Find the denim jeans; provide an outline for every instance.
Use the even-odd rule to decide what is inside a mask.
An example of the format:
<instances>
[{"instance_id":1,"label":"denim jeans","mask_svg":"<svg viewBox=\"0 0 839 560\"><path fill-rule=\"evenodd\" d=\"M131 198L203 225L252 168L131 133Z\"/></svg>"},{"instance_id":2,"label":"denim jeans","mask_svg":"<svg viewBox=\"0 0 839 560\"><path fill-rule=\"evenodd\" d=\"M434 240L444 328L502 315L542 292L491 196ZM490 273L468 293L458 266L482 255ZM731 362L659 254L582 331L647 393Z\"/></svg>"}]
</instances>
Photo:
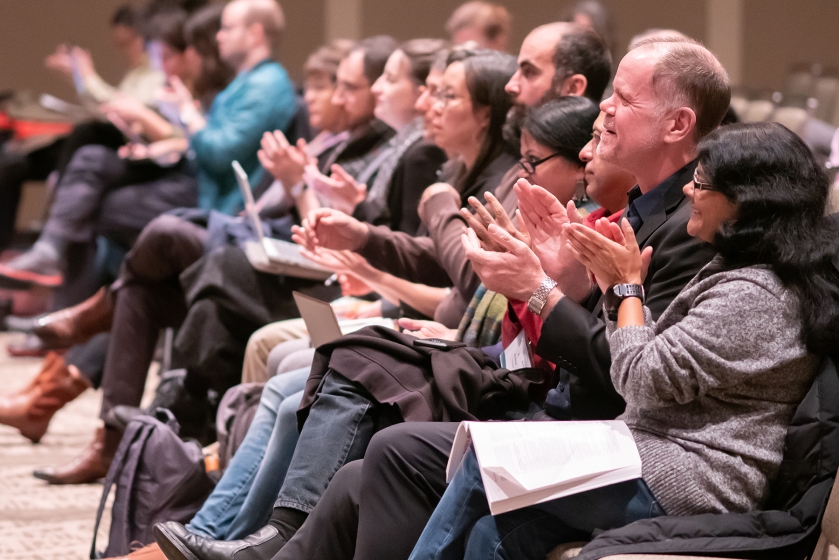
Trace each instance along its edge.
<instances>
[{"instance_id":1,"label":"denim jeans","mask_svg":"<svg viewBox=\"0 0 839 560\"><path fill-rule=\"evenodd\" d=\"M311 408L301 431L286 477L274 506L290 508L309 513L313 510L333 476L344 464L363 457L370 440L376 431L382 427L376 417L375 403L362 387L353 383L333 370L329 370L325 376L321 390Z\"/></svg>"},{"instance_id":2,"label":"denim jeans","mask_svg":"<svg viewBox=\"0 0 839 560\"><path fill-rule=\"evenodd\" d=\"M259 529L270 516L272 506L285 475L298 438L296 411L302 397L302 391L310 371L308 367L272 377L266 385L260 400L259 407L245 438L229 464L217 486L187 527L191 532L207 536L217 540L229 540L243 537Z\"/></svg>"},{"instance_id":3,"label":"denim jeans","mask_svg":"<svg viewBox=\"0 0 839 560\"><path fill-rule=\"evenodd\" d=\"M637 520L660 516L665 514L642 479L634 480L569 496L541 504L494 516L490 515L486 496L474 451L470 451L465 457L460 469L447 489L420 537L409 560L451 559L466 560L524 559L543 560L548 552L559 544L590 539L593 530L617 528Z\"/></svg>"}]
</instances>

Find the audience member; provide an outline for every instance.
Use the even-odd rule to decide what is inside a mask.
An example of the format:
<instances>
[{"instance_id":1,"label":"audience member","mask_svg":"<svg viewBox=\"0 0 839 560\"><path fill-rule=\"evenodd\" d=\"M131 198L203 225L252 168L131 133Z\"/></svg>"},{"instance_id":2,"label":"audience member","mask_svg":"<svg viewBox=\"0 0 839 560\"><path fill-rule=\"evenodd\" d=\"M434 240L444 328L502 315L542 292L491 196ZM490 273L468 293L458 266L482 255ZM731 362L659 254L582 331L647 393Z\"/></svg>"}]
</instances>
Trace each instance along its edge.
<instances>
[{"instance_id":1,"label":"audience member","mask_svg":"<svg viewBox=\"0 0 839 560\"><path fill-rule=\"evenodd\" d=\"M221 56L239 70L238 76L216 99L206 119L192 106L192 114L183 115L199 170L199 203L204 208L235 209L241 200L232 172L228 170L233 159L238 159L246 169L254 170L259 139L265 130L288 125L294 112L294 97L291 85L282 67L267 58L283 26L282 12L274 0L236 0L226 6L222 15L222 27L218 35ZM54 332L76 343L109 328L113 316L122 331L112 333L103 378L104 399L103 418L114 404L138 404L160 323L167 324L184 311L176 274L202 254L204 234L187 222L173 218L148 236L144 247L127 264L124 276L114 290L104 290L77 308L42 318L37 324L41 332ZM38 474L54 483L75 483L104 476L119 440L119 432L102 427L97 432L96 440L79 459L63 469L48 470ZM126 375L127 363L138 363L140 392L134 394L126 383L130 376ZM144 283L149 281L164 294L172 293L173 301L159 308ZM76 320L81 309L93 316L93 320ZM138 335L138 331L149 335L145 343ZM187 93L182 87L182 102ZM161 252L159 242L167 249Z\"/></svg>"},{"instance_id":2,"label":"audience member","mask_svg":"<svg viewBox=\"0 0 839 560\"><path fill-rule=\"evenodd\" d=\"M686 229L692 211L681 187L690 181L695 164L697 141L718 126L728 104L729 84L723 68L705 48L691 42L654 42L630 52L621 63L616 76L614 96L601 103L605 116L596 156L634 175L638 184L630 192L625 217L639 229L636 238L642 246L655 248L644 283L647 304L655 320L684 286L711 258L711 250L693 241ZM506 295L511 300L527 301L530 312L544 320L535 353L556 365L559 382L546 398L544 409L554 419L613 418L624 411L624 403L608 378L611 362L599 288L591 286L587 272L564 246L561 226L569 222L569 213L545 191L520 179L516 188L531 247L494 225L488 229L495 241L507 247L507 253L482 250L474 238L464 245L485 285ZM363 461L343 468L321 501L327 503L319 516L312 513L313 523L334 519L363 501L350 516L351 522L337 528L357 537L357 556L406 558L446 488L445 470L457 423L413 423L387 427L372 437ZM546 276L561 283L549 290L537 291ZM400 535L400 539L383 542L372 534ZM515 292L527 282L529 289ZM348 541L339 535L345 549ZM680 62L690 58L689 66Z\"/></svg>"},{"instance_id":3,"label":"audience member","mask_svg":"<svg viewBox=\"0 0 839 560\"><path fill-rule=\"evenodd\" d=\"M507 50L511 24L511 17L507 9L502 6L479 0L475 0L462 4L452 14L446 24L446 29L453 44L458 45L473 41L481 48L493 49L503 52Z\"/></svg>"},{"instance_id":4,"label":"audience member","mask_svg":"<svg viewBox=\"0 0 839 560\"><path fill-rule=\"evenodd\" d=\"M604 41L609 51L614 53L614 48L616 43L615 38L614 25L610 14L603 4L598 0L580 0L569 9L565 15L564 20L578 24L597 33Z\"/></svg>"},{"instance_id":5,"label":"audience member","mask_svg":"<svg viewBox=\"0 0 839 560\"><path fill-rule=\"evenodd\" d=\"M222 15L222 25L218 35L220 56L238 71L238 76L214 102L206 119L194 103L192 96L175 75L170 77L188 135L198 174L198 193L195 199L195 183L185 161L181 163L182 169L148 165L147 159L155 156L144 149L137 166L93 146L78 150L70 166L75 172L65 173L52 205L50 216L37 243L27 253L0 267L0 276L19 283L52 286L60 284L68 244L89 242L97 220L104 228L110 219L116 221L111 228L121 241L130 244L151 219L171 208L199 206L203 209L231 213L241 208L242 200L230 163L237 159L253 176L254 185L261 176L256 155L259 139L265 130L282 129L290 123L295 108L293 88L283 68L268 58L284 24L282 14L274 0L243 0L230 4ZM272 91L272 102L266 102L265 91ZM187 188L185 193L177 192L175 185ZM155 196L148 195L151 188L155 188Z\"/></svg>"},{"instance_id":6,"label":"audience member","mask_svg":"<svg viewBox=\"0 0 839 560\"><path fill-rule=\"evenodd\" d=\"M188 546L195 549L200 556L217 554L221 550L235 550L242 545L261 557L270 558L304 521L307 512L313 508L332 476L343 463L361 456L377 423L388 424L395 420L393 414L369 407L364 397L351 389L341 392L350 382L336 373L329 378L334 387L324 389L303 428L268 525L242 541L216 541L188 533L179 524L174 528L182 532ZM512 56L485 50L451 63L444 74L440 98L437 102L438 118L434 121L436 141L441 147L445 144L453 150L463 150L462 159L468 160L460 174L467 177L482 154L505 153L505 148L482 140L478 147L474 145L475 132L479 131L478 137L493 138L494 143L500 141L502 120L510 104L502 89L515 70ZM442 135L442 118L452 118L452 126ZM467 143L471 138L473 145L466 150ZM331 401L339 407L328 406Z\"/></svg>"},{"instance_id":7,"label":"audience member","mask_svg":"<svg viewBox=\"0 0 839 560\"><path fill-rule=\"evenodd\" d=\"M628 405L621 418L629 425L641 457L643 478L605 487L491 517L474 452L470 452L428 522L410 558L486 558L491 556L541 559L558 544L590 538L592 533L656 516L753 511L761 506L782 461L785 437L794 411L806 394L839 326L839 275L831 261L837 250L836 233L824 217L829 182L804 141L777 123L760 123L722 128L701 141L694 180L683 187L693 209L687 227L690 234L713 246L718 255L685 287L655 323L641 296L606 298L608 343L613 357L610 378ZM601 220L594 231L577 224L564 227L573 253L595 276L604 294L616 285L641 284L651 248L640 250L628 218L620 226Z\"/></svg>"},{"instance_id":8,"label":"audience member","mask_svg":"<svg viewBox=\"0 0 839 560\"><path fill-rule=\"evenodd\" d=\"M430 513L426 505L428 498L418 492L401 493L395 501L390 489L400 489L404 487L386 466L392 463L377 455L375 459L369 458L370 450L363 461L356 461L340 469L306 522L274 559L281 560L288 558L306 557L336 560L340 559L385 557L397 559L408 557ZM619 217L626 202L626 193L635 183L634 177L601 159L597 153L597 144L603 129L604 113L595 121L593 138L581 149L579 157L584 162L588 194L604 208L596 214L615 220ZM504 319L505 326L514 327L513 316L518 315L519 323L530 341L538 342L539 331L534 322L516 308L510 310L510 317ZM550 187L548 181L554 178L545 173L538 172L526 178ZM380 538L382 528L398 530L399 537L385 540ZM445 469L446 456L428 457L436 467ZM558 117L565 116L548 106L546 114ZM439 495L445 487L444 480L439 480L441 487L432 486ZM549 122L541 121L535 127L542 131ZM430 465L426 465L417 472L423 474ZM385 486L380 485L382 480L388 481ZM552 149L561 148L552 144ZM376 474L368 478L375 469ZM570 199L561 198L565 203Z\"/></svg>"},{"instance_id":9,"label":"audience member","mask_svg":"<svg viewBox=\"0 0 839 560\"><path fill-rule=\"evenodd\" d=\"M113 44L128 66L129 70L116 88L106 83L96 72L89 52L77 46L59 45L54 53L46 58L46 66L63 74L74 82L74 86L81 97L99 103L115 99L120 94L126 94L142 102L151 105L155 102L155 91L163 85L165 79L161 68L153 69L145 50L144 39L143 19L137 9L127 4L117 8L111 19L111 31Z\"/></svg>"}]
</instances>

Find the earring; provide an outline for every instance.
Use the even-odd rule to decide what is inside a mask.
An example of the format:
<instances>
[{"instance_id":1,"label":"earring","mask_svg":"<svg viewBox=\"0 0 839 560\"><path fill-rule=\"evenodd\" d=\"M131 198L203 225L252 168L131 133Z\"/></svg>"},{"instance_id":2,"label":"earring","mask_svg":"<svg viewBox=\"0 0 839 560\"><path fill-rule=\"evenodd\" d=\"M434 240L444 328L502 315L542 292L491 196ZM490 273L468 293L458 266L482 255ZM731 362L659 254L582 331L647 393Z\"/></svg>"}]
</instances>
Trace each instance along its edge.
<instances>
[{"instance_id":1,"label":"earring","mask_svg":"<svg viewBox=\"0 0 839 560\"><path fill-rule=\"evenodd\" d=\"M584 179L582 177L576 181L575 188L575 194L573 198L574 202L587 202L588 198L586 192L586 184Z\"/></svg>"}]
</instances>

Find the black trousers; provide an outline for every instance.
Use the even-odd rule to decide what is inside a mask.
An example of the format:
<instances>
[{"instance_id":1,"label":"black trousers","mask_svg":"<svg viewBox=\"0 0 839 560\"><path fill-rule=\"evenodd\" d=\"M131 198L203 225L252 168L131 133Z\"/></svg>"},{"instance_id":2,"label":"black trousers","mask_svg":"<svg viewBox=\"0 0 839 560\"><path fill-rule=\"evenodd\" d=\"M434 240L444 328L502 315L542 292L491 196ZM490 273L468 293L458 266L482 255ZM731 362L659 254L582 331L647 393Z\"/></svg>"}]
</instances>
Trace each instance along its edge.
<instances>
[{"instance_id":1,"label":"black trousers","mask_svg":"<svg viewBox=\"0 0 839 560\"><path fill-rule=\"evenodd\" d=\"M233 245L226 245L211 251L182 274L180 280L185 292L188 311L174 343L173 365L186 369L185 387L196 398L204 398L210 389L222 396L230 387L240 383L247 340L256 330L270 323L300 316L291 292L298 291L328 302L340 295L340 288L335 286L326 287L320 282L259 272L250 265L243 250Z\"/></svg>"},{"instance_id":2,"label":"black trousers","mask_svg":"<svg viewBox=\"0 0 839 560\"><path fill-rule=\"evenodd\" d=\"M78 124L70 135L44 147L26 154L22 154L4 150L0 151L0 249L10 245L13 239L15 222L21 194L21 187L25 180L45 180L54 169L63 174L76 150L85 145L92 144L99 144L115 150L125 142L123 134L110 123L92 121Z\"/></svg>"},{"instance_id":3,"label":"black trousers","mask_svg":"<svg viewBox=\"0 0 839 560\"><path fill-rule=\"evenodd\" d=\"M168 169L149 162L135 162L120 158L114 150L100 145L87 145L77 149L57 187L47 222L44 227L45 233L61 237L71 243L91 243L97 235L104 235L125 246L130 246L143 228L154 218L169 210L180 207L193 207L197 205L197 181L184 162Z\"/></svg>"},{"instance_id":4,"label":"black trousers","mask_svg":"<svg viewBox=\"0 0 839 560\"><path fill-rule=\"evenodd\" d=\"M341 560L381 558L392 560L407 560L426 524L446 488L445 471L458 423L401 423L382 430L372 438L363 460L352 462L341 468L333 478L324 494L302 527L273 560L290 560L302 558L309 560Z\"/></svg>"},{"instance_id":5,"label":"black trousers","mask_svg":"<svg viewBox=\"0 0 839 560\"><path fill-rule=\"evenodd\" d=\"M162 328L179 326L187 314L183 291L178 280L179 274L203 256L207 233L205 229L171 215L163 215L152 221L142 232L133 248L127 255L119 278L113 285L115 292L115 310L102 377L103 399L101 417L105 418L110 409L117 405L139 406L159 332Z\"/></svg>"}]
</instances>

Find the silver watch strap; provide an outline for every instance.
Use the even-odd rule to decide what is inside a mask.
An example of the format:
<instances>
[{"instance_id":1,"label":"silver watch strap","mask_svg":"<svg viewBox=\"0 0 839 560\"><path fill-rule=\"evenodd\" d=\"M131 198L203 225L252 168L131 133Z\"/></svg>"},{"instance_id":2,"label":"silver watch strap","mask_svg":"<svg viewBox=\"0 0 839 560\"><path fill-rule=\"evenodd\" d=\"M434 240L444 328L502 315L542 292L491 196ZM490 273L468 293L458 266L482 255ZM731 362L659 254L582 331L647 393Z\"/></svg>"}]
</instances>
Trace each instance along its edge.
<instances>
[{"instance_id":1,"label":"silver watch strap","mask_svg":"<svg viewBox=\"0 0 839 560\"><path fill-rule=\"evenodd\" d=\"M546 277L529 299L527 303L528 310L537 315L539 315L547 301L547 298L549 294L557 284L554 280L549 277Z\"/></svg>"}]
</instances>

